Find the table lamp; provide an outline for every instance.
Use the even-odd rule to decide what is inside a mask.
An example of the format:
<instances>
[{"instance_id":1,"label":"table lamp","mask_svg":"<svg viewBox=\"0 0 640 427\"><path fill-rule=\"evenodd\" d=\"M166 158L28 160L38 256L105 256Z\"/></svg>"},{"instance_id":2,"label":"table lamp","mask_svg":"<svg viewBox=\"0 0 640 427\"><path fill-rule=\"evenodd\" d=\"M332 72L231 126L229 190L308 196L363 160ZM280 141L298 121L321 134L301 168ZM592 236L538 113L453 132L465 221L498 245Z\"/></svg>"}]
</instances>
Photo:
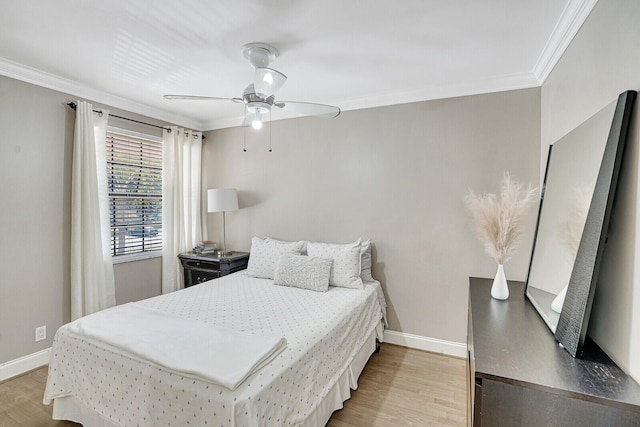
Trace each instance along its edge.
<instances>
[{"instance_id":1,"label":"table lamp","mask_svg":"<svg viewBox=\"0 0 640 427\"><path fill-rule=\"evenodd\" d=\"M208 189L208 212L223 212L223 244L222 251L217 254L221 257L232 255L232 252L226 252L226 224L225 213L228 211L233 211L238 210L238 202L236 189L230 188L225 188L221 189Z\"/></svg>"}]
</instances>

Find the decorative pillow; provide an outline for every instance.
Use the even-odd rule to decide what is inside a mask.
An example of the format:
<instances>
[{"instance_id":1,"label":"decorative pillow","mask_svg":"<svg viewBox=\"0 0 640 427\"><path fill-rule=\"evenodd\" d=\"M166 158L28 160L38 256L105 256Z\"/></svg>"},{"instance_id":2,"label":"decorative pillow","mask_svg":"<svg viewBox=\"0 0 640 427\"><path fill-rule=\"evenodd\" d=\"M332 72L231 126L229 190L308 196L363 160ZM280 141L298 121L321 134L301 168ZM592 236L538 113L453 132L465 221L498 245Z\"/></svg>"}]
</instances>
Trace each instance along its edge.
<instances>
[{"instance_id":1,"label":"decorative pillow","mask_svg":"<svg viewBox=\"0 0 640 427\"><path fill-rule=\"evenodd\" d=\"M271 241L284 244L289 243L294 243L294 242L281 240L276 239L271 237L268 237L263 240ZM306 254L306 249L307 241L301 241L299 242L295 242L296 243L302 243L302 248L300 254Z\"/></svg>"},{"instance_id":2,"label":"decorative pillow","mask_svg":"<svg viewBox=\"0 0 640 427\"><path fill-rule=\"evenodd\" d=\"M374 280L372 276L372 247L371 240L366 240L361 243L361 277L363 282L370 282Z\"/></svg>"},{"instance_id":3,"label":"decorative pillow","mask_svg":"<svg viewBox=\"0 0 640 427\"><path fill-rule=\"evenodd\" d=\"M358 241L348 244L334 244L307 242L307 252L309 256L331 258L333 262L329 281L329 285L357 289L363 289L363 282L361 278L361 242L359 238Z\"/></svg>"},{"instance_id":4,"label":"decorative pillow","mask_svg":"<svg viewBox=\"0 0 640 427\"><path fill-rule=\"evenodd\" d=\"M247 269L247 274L253 277L260 278L273 279L278 261L281 255L286 254L293 254L300 255L305 242L294 242L284 243L267 239L262 239L258 237L253 237L251 249Z\"/></svg>"},{"instance_id":5,"label":"decorative pillow","mask_svg":"<svg viewBox=\"0 0 640 427\"><path fill-rule=\"evenodd\" d=\"M278 285L296 287L315 291L324 292L328 291L331 268L333 262L331 258L312 257L300 255L288 254L284 254L280 258L275 274L274 280L274 284Z\"/></svg>"}]
</instances>

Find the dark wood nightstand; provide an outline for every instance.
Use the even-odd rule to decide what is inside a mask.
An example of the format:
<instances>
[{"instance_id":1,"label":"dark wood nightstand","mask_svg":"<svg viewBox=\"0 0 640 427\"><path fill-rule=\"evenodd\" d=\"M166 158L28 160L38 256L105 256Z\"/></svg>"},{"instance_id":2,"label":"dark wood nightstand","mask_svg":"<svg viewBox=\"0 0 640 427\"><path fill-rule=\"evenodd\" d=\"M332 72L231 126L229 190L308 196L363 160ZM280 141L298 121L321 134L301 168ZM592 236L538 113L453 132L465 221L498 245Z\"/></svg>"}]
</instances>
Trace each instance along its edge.
<instances>
[{"instance_id":1,"label":"dark wood nightstand","mask_svg":"<svg viewBox=\"0 0 640 427\"><path fill-rule=\"evenodd\" d=\"M213 254L198 254L194 252L186 252L178 255L184 269L184 282L185 288L213 279L221 277L247 268L249 253L243 252L232 252L232 254L221 258Z\"/></svg>"}]
</instances>

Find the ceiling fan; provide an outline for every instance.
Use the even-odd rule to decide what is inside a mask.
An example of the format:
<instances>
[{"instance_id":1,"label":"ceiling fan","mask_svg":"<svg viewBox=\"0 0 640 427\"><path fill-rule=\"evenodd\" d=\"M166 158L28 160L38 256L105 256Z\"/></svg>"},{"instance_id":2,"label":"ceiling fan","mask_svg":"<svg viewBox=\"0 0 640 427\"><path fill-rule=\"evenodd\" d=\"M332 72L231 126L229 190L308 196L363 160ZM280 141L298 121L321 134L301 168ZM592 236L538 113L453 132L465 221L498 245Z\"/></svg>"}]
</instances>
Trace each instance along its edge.
<instances>
[{"instance_id":1,"label":"ceiling fan","mask_svg":"<svg viewBox=\"0 0 640 427\"><path fill-rule=\"evenodd\" d=\"M315 103L284 101L275 101L275 92L283 86L287 79L285 75L274 69L268 68L269 64L278 56L278 52L274 47L264 43L250 43L243 46L243 55L255 69L253 84L248 84L241 97L229 98L206 96L182 95L163 95L167 99L202 100L228 100L238 103L245 103L245 117L242 126L251 126L255 129L260 129L262 125L262 120L266 113L270 113L272 106L305 115L329 118L337 117L341 111L339 107Z\"/></svg>"}]
</instances>

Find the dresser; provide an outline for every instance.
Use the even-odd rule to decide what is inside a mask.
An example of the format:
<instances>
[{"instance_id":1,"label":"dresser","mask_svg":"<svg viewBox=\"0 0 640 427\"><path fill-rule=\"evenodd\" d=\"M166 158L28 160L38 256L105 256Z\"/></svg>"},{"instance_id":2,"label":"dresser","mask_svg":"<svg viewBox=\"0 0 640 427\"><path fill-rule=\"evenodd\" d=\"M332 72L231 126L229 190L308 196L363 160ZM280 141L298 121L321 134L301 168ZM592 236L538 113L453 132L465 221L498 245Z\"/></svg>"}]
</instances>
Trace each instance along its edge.
<instances>
[{"instance_id":1,"label":"dresser","mask_svg":"<svg viewBox=\"0 0 640 427\"><path fill-rule=\"evenodd\" d=\"M184 284L185 288L210 280L224 276L247 268L249 256L249 253L243 252L232 252L230 255L222 257L212 254L200 254L193 252L186 252L178 255L184 270Z\"/></svg>"},{"instance_id":2,"label":"dresser","mask_svg":"<svg viewBox=\"0 0 640 427\"><path fill-rule=\"evenodd\" d=\"M470 278L468 319L469 391L469 425L476 426L640 426L640 386L620 369L593 341L586 340L583 359L575 359L559 346L551 332L530 303L525 300L523 282L509 282L510 298L502 302L490 297L491 279Z\"/></svg>"}]
</instances>

